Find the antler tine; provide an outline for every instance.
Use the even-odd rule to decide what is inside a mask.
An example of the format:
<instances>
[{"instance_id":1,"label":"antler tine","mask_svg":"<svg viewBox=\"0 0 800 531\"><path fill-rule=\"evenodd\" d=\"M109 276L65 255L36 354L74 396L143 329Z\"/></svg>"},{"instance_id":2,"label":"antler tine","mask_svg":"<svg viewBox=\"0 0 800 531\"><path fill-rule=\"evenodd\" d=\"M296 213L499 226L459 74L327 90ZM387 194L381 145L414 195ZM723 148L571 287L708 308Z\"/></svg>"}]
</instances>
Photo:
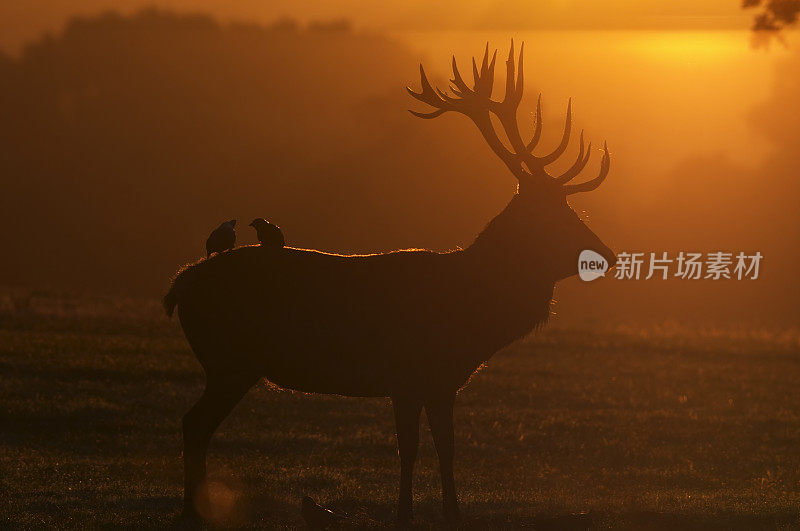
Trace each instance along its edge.
<instances>
[{"instance_id":1,"label":"antler tine","mask_svg":"<svg viewBox=\"0 0 800 531\"><path fill-rule=\"evenodd\" d=\"M463 95L471 93L472 91L464 81L458 69L456 59L454 54L452 58L453 79L451 81L456 87L461 94L456 95Z\"/></svg>"},{"instance_id":2,"label":"antler tine","mask_svg":"<svg viewBox=\"0 0 800 531\"><path fill-rule=\"evenodd\" d=\"M554 162L563 154L567 147L570 139L571 129L571 117L572 113L571 106L571 97L568 104L564 130L561 142L555 150L549 154L541 157L537 157L541 164L545 166Z\"/></svg>"},{"instance_id":3,"label":"antler tine","mask_svg":"<svg viewBox=\"0 0 800 531\"><path fill-rule=\"evenodd\" d=\"M601 168L597 177L589 181L578 184L570 184L564 185L564 190L567 195L582 192L591 191L597 188L604 180L609 173L610 163L610 155L607 147L607 143L604 143L604 154L601 163Z\"/></svg>"},{"instance_id":4,"label":"antler tine","mask_svg":"<svg viewBox=\"0 0 800 531\"><path fill-rule=\"evenodd\" d=\"M432 119L437 117L441 115L447 111L446 109L437 109L437 110L429 113L425 113L412 110L408 110L411 114L419 118L426 119Z\"/></svg>"},{"instance_id":5,"label":"antler tine","mask_svg":"<svg viewBox=\"0 0 800 531\"><path fill-rule=\"evenodd\" d=\"M541 92L538 97L537 106L535 128L533 136L530 142L528 143L527 148L529 152L533 151L538 144L541 136L543 123L542 120L541 101L542 99Z\"/></svg>"},{"instance_id":6,"label":"antler tine","mask_svg":"<svg viewBox=\"0 0 800 531\"><path fill-rule=\"evenodd\" d=\"M422 90L418 93L413 90L409 87L406 87L407 92L416 99L438 109L429 113L425 113L409 110L410 113L420 118L427 119L434 118L449 110L448 102L439 95L433 88L427 78L426 74L422 65L420 63L420 77Z\"/></svg>"},{"instance_id":7,"label":"antler tine","mask_svg":"<svg viewBox=\"0 0 800 531\"><path fill-rule=\"evenodd\" d=\"M504 103L513 101L517 99L517 91L515 73L514 42L512 38L510 49L506 63L507 74L506 75L506 82L505 95L502 103Z\"/></svg>"},{"instance_id":8,"label":"antler tine","mask_svg":"<svg viewBox=\"0 0 800 531\"><path fill-rule=\"evenodd\" d=\"M409 87L406 87L406 89L412 97L424 103L429 103L427 104L438 106L437 104L439 99L436 94L433 88L428 80L423 66L420 63L420 78L422 90L418 93L413 90Z\"/></svg>"},{"instance_id":9,"label":"antler tine","mask_svg":"<svg viewBox=\"0 0 800 531\"><path fill-rule=\"evenodd\" d=\"M459 101L461 99L460 96L462 96L456 89L454 92L457 97L453 97L449 95L444 91L437 87L435 90L439 97L446 102L451 103Z\"/></svg>"},{"instance_id":10,"label":"antler tine","mask_svg":"<svg viewBox=\"0 0 800 531\"><path fill-rule=\"evenodd\" d=\"M465 93L459 90L455 85L451 83L449 87L448 87L451 92L456 96L461 99L465 98Z\"/></svg>"},{"instance_id":11,"label":"antler tine","mask_svg":"<svg viewBox=\"0 0 800 531\"><path fill-rule=\"evenodd\" d=\"M494 81L495 76L494 76L497 53L497 49L493 53L492 59L490 64L486 75L487 79L486 84L486 97L489 98L491 97Z\"/></svg>"},{"instance_id":12,"label":"antler tine","mask_svg":"<svg viewBox=\"0 0 800 531\"><path fill-rule=\"evenodd\" d=\"M521 101L523 96L523 65L524 45L524 41L520 45L519 63L517 71L516 88L516 101L518 105ZM512 41L512 49L513 47L513 39Z\"/></svg>"},{"instance_id":13,"label":"antler tine","mask_svg":"<svg viewBox=\"0 0 800 531\"><path fill-rule=\"evenodd\" d=\"M523 65L524 41L520 48L519 66L516 65L514 54L515 50L512 38L508 57L506 61L506 81L505 94L501 103L494 108L498 114L504 111L508 113L515 112L520 104L523 94Z\"/></svg>"},{"instance_id":14,"label":"antler tine","mask_svg":"<svg viewBox=\"0 0 800 531\"><path fill-rule=\"evenodd\" d=\"M566 172L555 178L556 181L561 184L565 184L577 176L583 169L586 165L590 157L592 144L590 142L585 152L584 147L584 131L582 130L580 134L580 144L579 153L574 163Z\"/></svg>"},{"instance_id":15,"label":"antler tine","mask_svg":"<svg viewBox=\"0 0 800 531\"><path fill-rule=\"evenodd\" d=\"M493 55L490 63L489 60L489 55L488 44L487 42L480 70L479 76L476 81L474 92L490 99L494 81L494 71L496 60L496 49Z\"/></svg>"}]
</instances>

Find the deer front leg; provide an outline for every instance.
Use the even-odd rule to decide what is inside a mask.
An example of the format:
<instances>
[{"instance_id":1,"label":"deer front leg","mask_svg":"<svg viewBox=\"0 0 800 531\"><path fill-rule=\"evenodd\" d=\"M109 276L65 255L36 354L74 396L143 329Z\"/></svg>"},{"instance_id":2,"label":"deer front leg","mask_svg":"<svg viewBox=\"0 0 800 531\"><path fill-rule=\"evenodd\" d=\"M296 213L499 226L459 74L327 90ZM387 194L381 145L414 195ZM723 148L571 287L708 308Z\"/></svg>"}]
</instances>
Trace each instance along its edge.
<instances>
[{"instance_id":1,"label":"deer front leg","mask_svg":"<svg viewBox=\"0 0 800 531\"><path fill-rule=\"evenodd\" d=\"M439 458L442 488L443 510L446 521L452 523L459 521L460 517L455 487L453 466L454 456L454 442L453 409L455 397L455 393L432 399L426 402L425 407L436 450Z\"/></svg>"},{"instance_id":2,"label":"deer front leg","mask_svg":"<svg viewBox=\"0 0 800 531\"><path fill-rule=\"evenodd\" d=\"M412 486L413 470L417 454L419 439L419 419L422 407L422 402L411 398L399 398L395 397L392 399L396 424L396 430L401 468L400 487L397 518L399 524L408 524L412 518Z\"/></svg>"},{"instance_id":3,"label":"deer front leg","mask_svg":"<svg viewBox=\"0 0 800 531\"><path fill-rule=\"evenodd\" d=\"M221 376L214 374L208 374L205 390L198 401L183 418L184 460L184 472L185 480L183 517L189 519L198 518L197 503L198 493L205 479L206 471L206 454L212 435L220 424L257 380L251 376Z\"/></svg>"}]
</instances>

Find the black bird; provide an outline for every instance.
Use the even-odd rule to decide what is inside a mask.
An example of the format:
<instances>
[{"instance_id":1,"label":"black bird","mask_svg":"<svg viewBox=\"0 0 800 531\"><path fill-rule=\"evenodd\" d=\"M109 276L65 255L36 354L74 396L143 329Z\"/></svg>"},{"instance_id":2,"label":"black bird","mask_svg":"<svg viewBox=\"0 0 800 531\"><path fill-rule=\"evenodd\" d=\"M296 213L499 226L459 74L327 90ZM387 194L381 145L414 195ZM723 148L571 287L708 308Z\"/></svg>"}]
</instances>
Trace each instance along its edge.
<instances>
[{"instance_id":1,"label":"black bird","mask_svg":"<svg viewBox=\"0 0 800 531\"><path fill-rule=\"evenodd\" d=\"M248 225L254 227L257 232L257 236L262 246L283 247L285 246L285 240L282 232L280 228L262 218L256 218Z\"/></svg>"},{"instance_id":2,"label":"black bird","mask_svg":"<svg viewBox=\"0 0 800 531\"><path fill-rule=\"evenodd\" d=\"M237 220L233 219L224 222L212 232L206 242L207 258L214 252L220 252L231 249L235 246L236 239L235 226Z\"/></svg>"}]
</instances>

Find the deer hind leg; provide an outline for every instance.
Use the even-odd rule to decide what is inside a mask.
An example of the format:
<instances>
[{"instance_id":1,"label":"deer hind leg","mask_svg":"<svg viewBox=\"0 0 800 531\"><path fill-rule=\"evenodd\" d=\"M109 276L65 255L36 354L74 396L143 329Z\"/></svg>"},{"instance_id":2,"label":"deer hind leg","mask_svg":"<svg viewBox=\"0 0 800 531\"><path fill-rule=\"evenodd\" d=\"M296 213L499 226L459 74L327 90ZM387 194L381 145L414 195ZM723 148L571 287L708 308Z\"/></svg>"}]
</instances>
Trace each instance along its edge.
<instances>
[{"instance_id":1,"label":"deer hind leg","mask_svg":"<svg viewBox=\"0 0 800 531\"><path fill-rule=\"evenodd\" d=\"M206 387L201 397L183 418L184 462L185 483L183 517L197 518L197 494L206 476L206 452L213 433L257 380L252 376L207 374Z\"/></svg>"},{"instance_id":2,"label":"deer hind leg","mask_svg":"<svg viewBox=\"0 0 800 531\"><path fill-rule=\"evenodd\" d=\"M414 399L404 398L392 398L396 426L396 430L401 468L400 487L397 517L399 524L408 524L412 518L412 482L414 465L416 460L419 441L419 420L423 403Z\"/></svg>"},{"instance_id":3,"label":"deer hind leg","mask_svg":"<svg viewBox=\"0 0 800 531\"><path fill-rule=\"evenodd\" d=\"M453 463L454 459L454 441L453 410L455 394L449 394L425 402L425 407L427 416L439 460L442 488L443 510L446 521L452 523L459 521L460 517L454 479Z\"/></svg>"}]
</instances>

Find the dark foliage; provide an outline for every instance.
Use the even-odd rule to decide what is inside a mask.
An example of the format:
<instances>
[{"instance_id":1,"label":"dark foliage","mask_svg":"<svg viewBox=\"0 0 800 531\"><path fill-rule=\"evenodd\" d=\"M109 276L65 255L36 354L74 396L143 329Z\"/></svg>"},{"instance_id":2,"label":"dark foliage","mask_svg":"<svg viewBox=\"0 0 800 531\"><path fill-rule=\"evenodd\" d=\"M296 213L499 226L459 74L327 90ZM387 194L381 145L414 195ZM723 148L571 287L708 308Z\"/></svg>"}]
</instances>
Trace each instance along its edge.
<instances>
[{"instance_id":1,"label":"dark foliage","mask_svg":"<svg viewBox=\"0 0 800 531\"><path fill-rule=\"evenodd\" d=\"M5 178L0 204L0 221L5 226L24 224L24 239L15 231L1 231L0 242L6 257L0 264L4 284L98 289L157 295L176 264L202 256L208 231L221 219L265 216L290 231L295 245L348 252L419 246L453 248L459 235L475 233L449 208L473 211L484 221L510 194L510 178L505 189L487 175L500 169L484 153L464 148L479 141L473 131L446 127L436 132L419 127L408 113L403 84L416 73L415 60L403 47L382 37L357 34L341 22L305 28L284 19L269 27L219 24L210 18L147 10L131 16L112 14L73 20L59 37L45 37L27 47L19 58L0 58L0 174ZM255 233L242 231L243 243L255 242ZM461 192L454 198L451 186L458 180Z\"/></svg>"},{"instance_id":2,"label":"dark foliage","mask_svg":"<svg viewBox=\"0 0 800 531\"><path fill-rule=\"evenodd\" d=\"M800 16L800 0L743 0L742 4L743 8L748 9L753 8L758 11L754 19L753 30L760 31L774 32L795 24Z\"/></svg>"}]
</instances>

